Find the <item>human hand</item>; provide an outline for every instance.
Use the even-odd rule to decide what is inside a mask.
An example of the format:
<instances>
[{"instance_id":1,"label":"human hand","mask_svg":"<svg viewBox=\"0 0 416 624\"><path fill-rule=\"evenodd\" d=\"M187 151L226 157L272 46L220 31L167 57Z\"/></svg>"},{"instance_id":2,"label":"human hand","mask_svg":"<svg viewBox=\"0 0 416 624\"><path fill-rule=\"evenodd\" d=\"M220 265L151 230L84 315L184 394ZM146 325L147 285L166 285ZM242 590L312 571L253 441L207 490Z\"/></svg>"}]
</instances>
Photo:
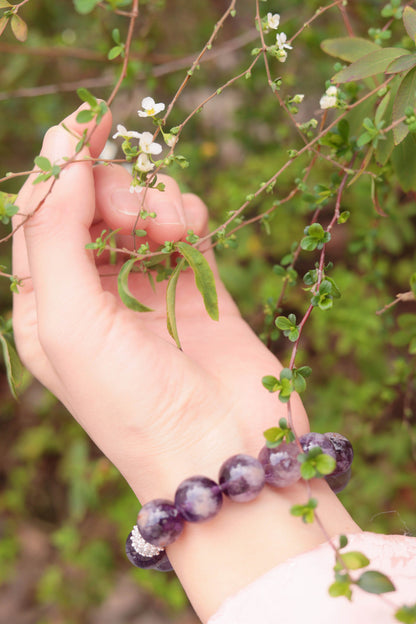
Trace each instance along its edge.
<instances>
[{"instance_id":1,"label":"human hand","mask_svg":"<svg viewBox=\"0 0 416 624\"><path fill-rule=\"evenodd\" d=\"M126 308L117 295L117 273L120 266L110 265L104 255L97 258L85 246L105 228L122 228L119 235L123 245L132 245L131 231L140 208L140 196L129 194L130 174L120 166L93 166L90 160L67 165L56 182L47 181L33 186L33 176L29 177L18 197L19 214L14 225L31 214L14 235L14 274L32 279L25 280L14 302L14 328L17 347L24 363L34 375L62 401L95 442L125 476L142 501L157 495L172 495L172 488L193 471L215 476L221 462L233 453L246 451L256 455L262 444L262 430L277 423L285 408L261 386L262 375L279 373L280 365L242 320L235 305L218 278L212 251L206 253L217 278L220 322L208 318L190 270L181 273L177 290L177 321L183 352L176 348L166 329L165 304L166 282L158 283L153 291L147 277L139 272L130 276L129 288L140 301L152 308L154 312L138 313ZM144 207L158 215L137 226L147 228L150 245L182 239L190 228L200 235L206 233L208 216L205 205L195 195L181 194L174 180L165 177L166 191L148 190ZM50 129L45 137L41 154L55 163L74 155L77 138L87 126L76 123L75 112L64 121L69 132L60 126ZM109 112L94 131L90 143L90 155L85 147L76 160L100 154L112 124ZM294 420L301 434L307 429L307 420L300 401L294 400Z\"/></svg>"}]
</instances>

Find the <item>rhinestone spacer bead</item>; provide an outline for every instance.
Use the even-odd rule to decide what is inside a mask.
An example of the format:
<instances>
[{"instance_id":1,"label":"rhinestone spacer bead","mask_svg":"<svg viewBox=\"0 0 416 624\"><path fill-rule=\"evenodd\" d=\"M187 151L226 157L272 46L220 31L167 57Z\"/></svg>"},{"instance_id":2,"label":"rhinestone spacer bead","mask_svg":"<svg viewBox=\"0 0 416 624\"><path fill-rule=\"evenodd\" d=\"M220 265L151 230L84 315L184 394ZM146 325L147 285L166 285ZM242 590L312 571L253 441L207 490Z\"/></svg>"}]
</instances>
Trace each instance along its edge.
<instances>
[{"instance_id":1,"label":"rhinestone spacer bead","mask_svg":"<svg viewBox=\"0 0 416 624\"><path fill-rule=\"evenodd\" d=\"M144 539L140 533L137 525L135 525L132 530L131 537L131 543L135 551L141 556L150 558L155 556L164 551L164 548L153 545L148 542Z\"/></svg>"}]
</instances>

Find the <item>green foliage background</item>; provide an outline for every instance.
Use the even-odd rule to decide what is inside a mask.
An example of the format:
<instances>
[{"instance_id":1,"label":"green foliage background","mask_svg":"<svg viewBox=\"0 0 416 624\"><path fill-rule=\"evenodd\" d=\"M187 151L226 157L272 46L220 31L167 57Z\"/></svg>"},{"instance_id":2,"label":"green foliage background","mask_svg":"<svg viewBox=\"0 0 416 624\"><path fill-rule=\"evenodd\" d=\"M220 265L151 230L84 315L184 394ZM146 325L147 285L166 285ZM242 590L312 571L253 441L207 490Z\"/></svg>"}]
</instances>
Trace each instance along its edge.
<instances>
[{"instance_id":1,"label":"green foliage background","mask_svg":"<svg viewBox=\"0 0 416 624\"><path fill-rule=\"evenodd\" d=\"M335 264L331 272L343 295L326 313L316 309L306 326L297 362L313 367L304 399L313 431L340 431L352 440L356 454L350 486L339 496L364 530L416 534L416 425L414 416L416 400L415 367L416 340L415 301L402 302L378 316L376 312L409 288L409 278L415 271L416 209L415 192L403 193L392 170L379 193L386 218L377 213L370 198L370 179L365 175L345 192L341 207L352 214L347 224L335 227L327 256ZM1 379L0 428L0 582L4 592L17 583L23 567L31 564L24 546L32 529L36 538L46 540L46 555L40 562L28 596L35 622L88 622L90 611L110 594L119 574L131 574L146 591L162 598L172 619L186 607L186 599L174 576L131 570L123 555L124 541L137 511L138 503L119 475L57 401L26 374L19 402L12 400L4 374ZM19 13L30 26L26 44L15 40L9 27L0 39L0 173L30 169L45 131L79 106L75 88L83 84L98 97L107 98L120 70L120 60L107 61L106 55L113 44L111 33L116 26L124 37L128 20L109 11L110 4L127 10L131 2L107 2L85 15L78 14L71 1L29 1ZM179 152L189 158L190 168L171 171L183 188L199 194L209 206L213 226L217 226L288 159L287 150L299 148L299 139L268 88L264 70L259 64L248 81L243 79L220 95L189 123L181 137ZM115 121L140 131L136 110L146 94L168 103L228 3L224 1L147 0L141 4L128 76L112 108ZM277 209L269 221L270 234L259 223L241 229L230 247L218 251L221 275L249 323L266 341L270 331L269 318L281 290L282 278L274 268L290 252L293 242L300 240L320 197L316 183L329 185L336 170L319 159L305 191ZM347 34L337 9L328 11L297 39L286 63L272 66L283 79L282 94L305 93L305 100L299 107L299 122L319 115L319 101L336 62L319 48L322 40ZM249 64L251 48L260 45L254 24L255 3L240 2L235 18L228 20L215 44L229 49L201 64L171 115L170 125L178 125L202 100ZM315 0L295 0L290 3L261 2L262 11L280 12L282 27L290 37L321 4ZM386 21L380 14L385 2L352 0L347 8L355 35L367 37L369 27L383 27ZM246 219L268 209L276 198L286 196L308 161L302 158L280 178L274 193L250 204ZM280 313L303 316L308 300L300 281L288 289ZM273 328L271 348L287 366L291 343ZM8 280L0 282L1 317L10 317L11 297ZM296 268L301 278L317 259L311 252L302 252ZM391 42L406 44L401 21L391 23ZM319 222L325 224L332 216L334 196L324 200ZM10 247L0 246L0 264L10 268ZM15 193L22 182L12 179L0 189Z\"/></svg>"}]
</instances>

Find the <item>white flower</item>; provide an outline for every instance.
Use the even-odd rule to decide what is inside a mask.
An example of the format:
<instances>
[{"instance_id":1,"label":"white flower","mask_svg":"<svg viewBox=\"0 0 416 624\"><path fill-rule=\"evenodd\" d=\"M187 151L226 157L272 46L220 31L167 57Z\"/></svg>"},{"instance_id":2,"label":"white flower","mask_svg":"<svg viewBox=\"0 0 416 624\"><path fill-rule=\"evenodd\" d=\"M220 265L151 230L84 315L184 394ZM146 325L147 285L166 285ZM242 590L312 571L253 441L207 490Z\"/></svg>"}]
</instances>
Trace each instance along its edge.
<instances>
[{"instance_id":1,"label":"white flower","mask_svg":"<svg viewBox=\"0 0 416 624\"><path fill-rule=\"evenodd\" d=\"M99 159L106 160L111 160L116 157L117 151L117 145L113 141L107 140L103 149L99 156Z\"/></svg>"},{"instance_id":2,"label":"white flower","mask_svg":"<svg viewBox=\"0 0 416 624\"><path fill-rule=\"evenodd\" d=\"M331 96L337 96L338 94L338 89L336 86L332 85L326 89L326 95Z\"/></svg>"},{"instance_id":3,"label":"white flower","mask_svg":"<svg viewBox=\"0 0 416 624\"><path fill-rule=\"evenodd\" d=\"M135 184L133 184L129 187L129 191L131 194L135 193L139 194L143 191L143 187Z\"/></svg>"},{"instance_id":4,"label":"white flower","mask_svg":"<svg viewBox=\"0 0 416 624\"><path fill-rule=\"evenodd\" d=\"M113 139L115 139L120 136L126 139L129 138L135 138L140 139L141 134L135 131L128 131L123 125L119 124L117 126L117 132L113 135Z\"/></svg>"},{"instance_id":5,"label":"white flower","mask_svg":"<svg viewBox=\"0 0 416 624\"><path fill-rule=\"evenodd\" d=\"M287 35L283 32L281 34L277 33L276 36L276 43L279 49L282 50L287 49L292 50L293 48L292 46L286 43L287 39Z\"/></svg>"},{"instance_id":6,"label":"white flower","mask_svg":"<svg viewBox=\"0 0 416 624\"><path fill-rule=\"evenodd\" d=\"M154 99L150 97L145 97L142 101L141 105L143 110L137 110L139 117L152 117L156 115L165 109L165 103L155 103Z\"/></svg>"},{"instance_id":7,"label":"white flower","mask_svg":"<svg viewBox=\"0 0 416 624\"><path fill-rule=\"evenodd\" d=\"M297 104L302 103L304 99L304 94L297 94L293 97L292 101Z\"/></svg>"},{"instance_id":8,"label":"white flower","mask_svg":"<svg viewBox=\"0 0 416 624\"><path fill-rule=\"evenodd\" d=\"M280 21L280 15L276 13L277 14L272 14L270 11L267 15L267 23L269 28L272 29L277 29L279 25Z\"/></svg>"},{"instance_id":9,"label":"white flower","mask_svg":"<svg viewBox=\"0 0 416 624\"><path fill-rule=\"evenodd\" d=\"M148 172L152 171L155 165L151 161L146 153L142 153L138 156L135 167L138 171L147 173Z\"/></svg>"},{"instance_id":10,"label":"white flower","mask_svg":"<svg viewBox=\"0 0 416 624\"><path fill-rule=\"evenodd\" d=\"M164 135L164 139L167 146L173 148L177 142L178 138L178 137L174 135L169 133Z\"/></svg>"},{"instance_id":11,"label":"white flower","mask_svg":"<svg viewBox=\"0 0 416 624\"><path fill-rule=\"evenodd\" d=\"M334 95L328 95L326 94L321 97L319 104L320 104L320 108L324 110L329 108L333 108L336 107L337 103L337 97Z\"/></svg>"},{"instance_id":12,"label":"white flower","mask_svg":"<svg viewBox=\"0 0 416 624\"><path fill-rule=\"evenodd\" d=\"M277 58L281 63L285 62L287 58L287 54L286 50L292 50L293 48L292 46L286 43L287 39L287 35L284 32L276 34L276 44L278 48Z\"/></svg>"},{"instance_id":13,"label":"white flower","mask_svg":"<svg viewBox=\"0 0 416 624\"><path fill-rule=\"evenodd\" d=\"M140 134L139 146L142 151L146 154L155 154L153 155L159 154L162 150L162 146L157 143L153 142L153 135L149 132L144 132Z\"/></svg>"},{"instance_id":14,"label":"white flower","mask_svg":"<svg viewBox=\"0 0 416 624\"><path fill-rule=\"evenodd\" d=\"M325 94L321 97L320 102L320 108L324 110L324 109L333 108L337 106L338 98L338 89L335 85L330 85L326 90Z\"/></svg>"}]
</instances>

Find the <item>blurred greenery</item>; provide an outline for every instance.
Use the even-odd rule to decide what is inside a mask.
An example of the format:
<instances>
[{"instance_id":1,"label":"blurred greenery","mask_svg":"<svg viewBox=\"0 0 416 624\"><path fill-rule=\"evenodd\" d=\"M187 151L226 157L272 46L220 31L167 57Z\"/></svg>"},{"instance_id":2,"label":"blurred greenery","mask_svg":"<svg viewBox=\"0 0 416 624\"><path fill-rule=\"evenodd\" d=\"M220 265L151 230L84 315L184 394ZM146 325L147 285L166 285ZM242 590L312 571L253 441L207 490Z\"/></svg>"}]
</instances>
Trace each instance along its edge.
<instances>
[{"instance_id":1,"label":"blurred greenery","mask_svg":"<svg viewBox=\"0 0 416 624\"><path fill-rule=\"evenodd\" d=\"M335 265L328 271L343 294L328 311L315 310L303 331L297 363L313 368L304 399L313 431L340 431L352 441L355 453L351 483L339 496L364 530L416 534L415 462L416 458L416 342L415 301L403 301L377 314L399 294L408 291L410 278L416 271L416 193L402 191L396 172L387 164L382 170L373 164L370 169L385 176L378 184L379 212L373 206L369 176L364 175L344 191L341 209L350 213L347 223L335 227L326 258ZM39 610L30 622L87 622L91 611L110 594L120 573L129 574L144 590L164 601L163 611L172 617L186 609L186 599L175 576L130 569L123 555L124 541L139 505L121 477L54 398L25 374L18 403L11 397L3 368L0 409L0 593L18 581L24 567L31 564L26 551L28 527L34 527L36 540L46 540L44 557L38 560L29 603ZM82 84L100 98L108 97L120 71L120 57L108 62L114 27L125 37L128 19L109 10L112 5L128 11L132 2L101 2L90 14L78 14L72 2L41 1L24 4L18 14L29 24L27 42L18 42L8 26L0 39L0 172L30 170L46 130L80 105L75 89ZM288 160L288 149L299 149L303 144L268 87L263 65L257 64L250 79L241 79L194 116L181 135L178 151L189 159L189 169L171 168L182 188L199 194L208 203L213 228L223 223L229 210L235 210ZM269 232L258 222L239 229L229 247L217 250L221 275L248 322L287 366L292 345L270 322L271 315L293 313L301 319L310 301L301 278L318 260L317 252L301 251L289 287L278 311L276 306L282 286L282 272L274 269L302 238L317 206L323 226L331 220L340 173L325 160L317 159L306 185L288 202L276 207L268 220ZM225 0L198 2L149 0L141 2L128 75L112 107L115 122L139 130L136 110L146 94L168 103L228 4ZM296 118L301 123L320 115L319 102L327 81L340 67L319 48L324 39L348 35L341 11L335 8L323 14L298 37L286 63L272 62L274 77L282 76L281 97L306 94ZM202 62L171 114L169 123L176 126L204 99L250 64L252 47L260 45L254 22L255 2L237 3L237 15L227 20L213 48L212 59ZM386 45L408 45L401 21L380 15L385 2L351 0L346 8L354 35L368 38L368 30L387 26L392 35ZM271 208L297 185L311 159L304 155L280 176L274 191L252 201L244 215L247 220ZM259 2L263 14L280 11L282 27L290 38L322 3L316 0L294 0L290 3ZM9 280L0 281L0 317L10 319L11 299ZM10 271L10 249L7 242L0 247L0 264ZM5 182L0 189L15 194L21 184L19 177ZM351 132L357 133L365 113L362 109L350 122ZM358 82L348 88L359 92L363 86ZM9 233L8 225L0 225L1 235ZM322 201L323 184L329 192Z\"/></svg>"}]
</instances>

